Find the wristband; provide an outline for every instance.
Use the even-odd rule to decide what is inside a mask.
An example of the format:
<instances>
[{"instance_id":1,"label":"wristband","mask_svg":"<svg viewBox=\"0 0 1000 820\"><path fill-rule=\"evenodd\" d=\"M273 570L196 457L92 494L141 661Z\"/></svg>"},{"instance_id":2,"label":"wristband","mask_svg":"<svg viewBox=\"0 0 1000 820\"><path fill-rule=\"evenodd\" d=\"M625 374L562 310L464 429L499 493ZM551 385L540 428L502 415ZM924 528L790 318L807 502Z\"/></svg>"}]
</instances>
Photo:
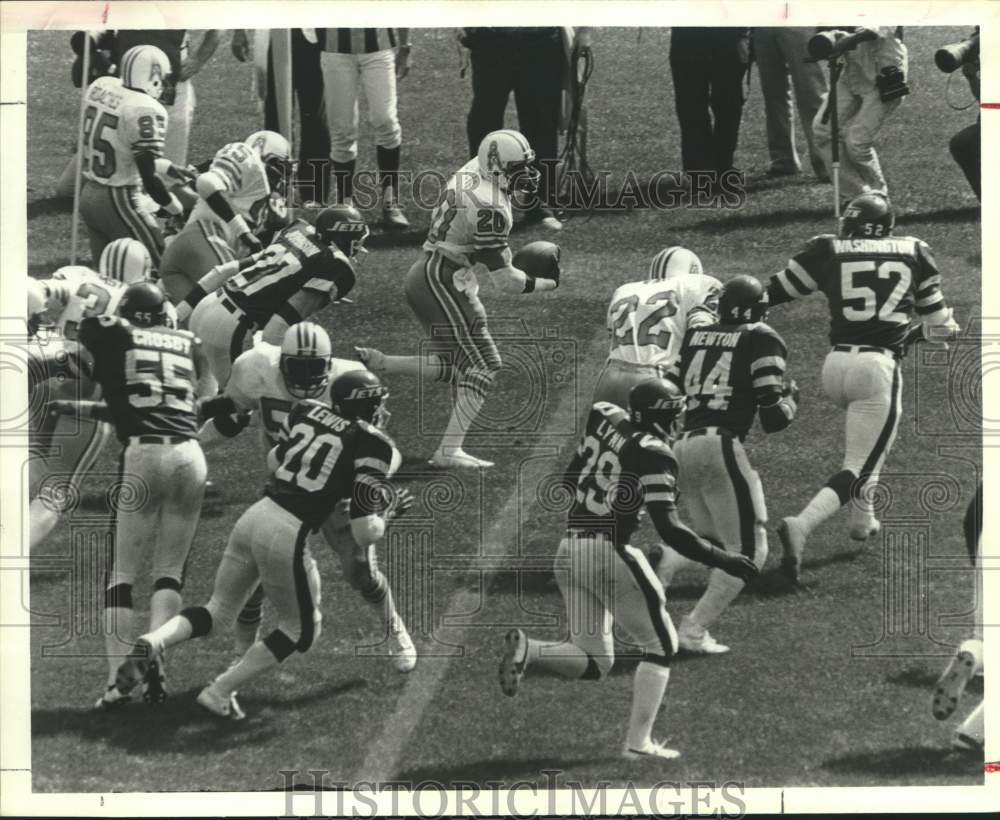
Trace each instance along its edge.
<instances>
[{"instance_id":1,"label":"wristband","mask_svg":"<svg viewBox=\"0 0 1000 820\"><path fill-rule=\"evenodd\" d=\"M535 290L536 282L536 278L533 276L525 274L526 278L525 284L522 293L530 293Z\"/></svg>"},{"instance_id":2,"label":"wristband","mask_svg":"<svg viewBox=\"0 0 1000 820\"><path fill-rule=\"evenodd\" d=\"M241 215L237 214L226 224L237 236L251 232L245 220Z\"/></svg>"},{"instance_id":3,"label":"wristband","mask_svg":"<svg viewBox=\"0 0 1000 820\"><path fill-rule=\"evenodd\" d=\"M173 164L170 160L164 157L157 157L154 161L154 169L157 174L161 176L168 176Z\"/></svg>"},{"instance_id":4,"label":"wristband","mask_svg":"<svg viewBox=\"0 0 1000 820\"><path fill-rule=\"evenodd\" d=\"M171 193L170 195L170 201L165 205L163 207L165 211L174 216L180 216L183 212L183 207L175 195Z\"/></svg>"}]
</instances>

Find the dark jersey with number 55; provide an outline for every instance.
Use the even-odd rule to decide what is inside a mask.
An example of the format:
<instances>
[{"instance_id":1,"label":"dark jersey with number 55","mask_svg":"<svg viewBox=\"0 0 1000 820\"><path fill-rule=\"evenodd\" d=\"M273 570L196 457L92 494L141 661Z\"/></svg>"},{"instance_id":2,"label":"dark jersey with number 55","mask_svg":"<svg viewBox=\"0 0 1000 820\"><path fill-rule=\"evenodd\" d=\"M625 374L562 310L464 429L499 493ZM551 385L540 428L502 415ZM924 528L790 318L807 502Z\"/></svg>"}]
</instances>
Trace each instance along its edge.
<instances>
[{"instance_id":1,"label":"dark jersey with number 55","mask_svg":"<svg viewBox=\"0 0 1000 820\"><path fill-rule=\"evenodd\" d=\"M588 416L583 437L565 474L575 498L567 520L567 528L605 534L618 546L627 544L638 526L638 515L645 503L660 502L675 508L677 464L672 452L664 441L646 433L630 422L625 410L611 403L597 402Z\"/></svg>"},{"instance_id":2,"label":"dark jersey with number 55","mask_svg":"<svg viewBox=\"0 0 1000 820\"><path fill-rule=\"evenodd\" d=\"M767 286L771 305L778 304L821 290L827 297L831 320L829 337L831 344L869 345L886 348L901 354L905 336L914 313L921 316L934 313L944 306L939 273L928 245L915 237L853 238L838 238L832 235L822 235L812 238L803 249L789 260L785 270L773 276Z\"/></svg>"},{"instance_id":3,"label":"dark jersey with number 55","mask_svg":"<svg viewBox=\"0 0 1000 820\"><path fill-rule=\"evenodd\" d=\"M772 404L781 395L786 365L787 348L784 342L774 330L762 321L738 325L716 324L690 329L685 334L680 356L665 376L683 391L687 398L684 426L685 431L714 426L724 428L742 439L746 436L753 424L759 404Z\"/></svg>"},{"instance_id":4,"label":"dark jersey with number 55","mask_svg":"<svg viewBox=\"0 0 1000 820\"><path fill-rule=\"evenodd\" d=\"M360 420L348 420L338 415L327 405L315 400L306 400L294 406L282 425L277 446L278 465L268 480L263 493L315 530L326 520L340 501L350 499L350 519L384 513L392 499L388 479L398 460L394 445L387 435L372 425Z\"/></svg>"},{"instance_id":5,"label":"dark jersey with number 55","mask_svg":"<svg viewBox=\"0 0 1000 820\"><path fill-rule=\"evenodd\" d=\"M147 435L163 435L196 438L199 426L196 404L197 367L195 363L196 347L201 343L192 332L159 326L139 327L120 317L100 316L81 320L77 338L93 358L93 376L100 383L104 400L112 417L118 438L123 441L132 436Z\"/></svg>"},{"instance_id":6,"label":"dark jersey with number 55","mask_svg":"<svg viewBox=\"0 0 1000 820\"><path fill-rule=\"evenodd\" d=\"M224 294L262 329L289 299L301 290L314 291L333 300L345 296L355 285L354 266L340 250L331 248L320 241L313 227L303 220L298 220L280 233L267 248L239 262L238 271L223 287Z\"/></svg>"}]
</instances>

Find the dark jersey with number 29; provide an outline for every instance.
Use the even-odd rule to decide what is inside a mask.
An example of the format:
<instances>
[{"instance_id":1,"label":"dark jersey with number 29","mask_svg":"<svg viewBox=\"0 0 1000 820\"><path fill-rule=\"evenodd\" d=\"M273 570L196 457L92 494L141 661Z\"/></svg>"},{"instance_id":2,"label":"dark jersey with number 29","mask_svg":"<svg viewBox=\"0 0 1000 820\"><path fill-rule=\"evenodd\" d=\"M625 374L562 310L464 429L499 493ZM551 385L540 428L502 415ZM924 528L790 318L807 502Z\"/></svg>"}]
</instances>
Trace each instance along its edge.
<instances>
[{"instance_id":1,"label":"dark jersey with number 29","mask_svg":"<svg viewBox=\"0 0 1000 820\"><path fill-rule=\"evenodd\" d=\"M193 351L200 342L192 332L160 326L139 328L121 317L100 316L83 319L79 324L78 340L93 356L93 375L102 387L104 400L112 417L118 438L123 441L132 436L145 435L169 435L196 438L199 427L196 406L197 375Z\"/></svg>"},{"instance_id":2,"label":"dark jersey with number 29","mask_svg":"<svg viewBox=\"0 0 1000 820\"><path fill-rule=\"evenodd\" d=\"M944 307L939 274L929 248L923 241L912 237L840 238L830 235L821 235L811 239L803 249L789 260L785 270L773 276L768 286L770 304L780 304L821 290L827 298L830 314L830 343L836 344L881 346L900 354L913 313L922 316L932 314Z\"/></svg>"},{"instance_id":3,"label":"dark jersey with number 29","mask_svg":"<svg viewBox=\"0 0 1000 820\"><path fill-rule=\"evenodd\" d=\"M224 293L260 327L264 327L271 318L289 299L301 290L310 290L334 299L343 298L355 285L354 266L340 250L331 248L319 241L315 229L303 220L299 220L281 232L267 248L242 260L238 266L238 271L223 287Z\"/></svg>"},{"instance_id":4,"label":"dark jersey with number 29","mask_svg":"<svg viewBox=\"0 0 1000 820\"><path fill-rule=\"evenodd\" d=\"M736 325L716 324L690 329L686 332L679 357L667 373L667 378L679 387L687 397L684 430L691 430L713 426L722 427L741 438L746 436L753 424L758 406L772 404L780 398L786 366L786 346L780 336L764 322Z\"/></svg>"},{"instance_id":5,"label":"dark jersey with number 29","mask_svg":"<svg viewBox=\"0 0 1000 820\"><path fill-rule=\"evenodd\" d=\"M627 544L637 527L639 513L645 503L660 502L675 508L677 463L668 445L662 440L643 431L630 422L624 409L610 403L597 402L588 416L583 437L565 474L575 494L575 500L569 513L567 525L571 529L603 533L611 537L616 546Z\"/></svg>"},{"instance_id":6,"label":"dark jersey with number 29","mask_svg":"<svg viewBox=\"0 0 1000 820\"><path fill-rule=\"evenodd\" d=\"M295 405L282 425L277 444L278 465L268 481L263 493L315 530L319 528L341 500L350 499L350 519L384 513L392 498L388 480L396 454L394 444L382 431L364 421L344 419L327 405L315 400L306 400Z\"/></svg>"}]
</instances>

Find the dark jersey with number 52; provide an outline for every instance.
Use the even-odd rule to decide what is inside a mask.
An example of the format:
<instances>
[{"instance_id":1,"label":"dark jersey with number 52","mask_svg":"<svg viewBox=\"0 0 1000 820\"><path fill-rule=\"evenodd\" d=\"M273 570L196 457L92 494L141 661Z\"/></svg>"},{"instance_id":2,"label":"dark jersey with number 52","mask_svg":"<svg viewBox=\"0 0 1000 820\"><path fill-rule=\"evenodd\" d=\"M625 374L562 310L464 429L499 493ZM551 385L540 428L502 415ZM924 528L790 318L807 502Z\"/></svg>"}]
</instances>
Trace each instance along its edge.
<instances>
[{"instance_id":1,"label":"dark jersey with number 52","mask_svg":"<svg viewBox=\"0 0 1000 820\"><path fill-rule=\"evenodd\" d=\"M350 519L384 513L392 499L388 479L396 455L393 443L381 430L361 420L348 420L338 415L327 405L315 400L306 400L293 407L282 426L277 447L278 466L268 480L263 493L315 530L330 516L339 501L350 499Z\"/></svg>"},{"instance_id":2,"label":"dark jersey with number 52","mask_svg":"<svg viewBox=\"0 0 1000 820\"><path fill-rule=\"evenodd\" d=\"M93 376L100 384L119 439L124 441L132 435L169 435L196 438L199 427L196 405L197 369L195 363L195 351L200 342L192 332L159 326L139 327L120 317L101 316L83 319L79 324L78 340L93 356Z\"/></svg>"},{"instance_id":3,"label":"dark jersey with number 52","mask_svg":"<svg viewBox=\"0 0 1000 820\"><path fill-rule=\"evenodd\" d=\"M627 544L638 526L638 515L644 504L656 501L675 507L677 463L668 445L660 439L646 433L630 422L624 409L610 403L597 402L588 416L583 437L565 474L576 497L569 513L567 526L572 529L603 533L611 538L616 546Z\"/></svg>"},{"instance_id":4,"label":"dark jersey with number 52","mask_svg":"<svg viewBox=\"0 0 1000 820\"><path fill-rule=\"evenodd\" d=\"M691 430L713 426L722 427L741 438L746 436L753 424L759 404L772 404L782 392L787 352L785 343L773 329L763 322L736 325L716 324L690 329L686 332L679 356L665 377L679 387L687 397L684 430Z\"/></svg>"},{"instance_id":5,"label":"dark jersey with number 52","mask_svg":"<svg viewBox=\"0 0 1000 820\"><path fill-rule=\"evenodd\" d=\"M789 260L785 270L773 276L768 285L770 304L780 304L820 290L827 296L831 320L829 337L831 344L869 345L886 348L901 354L905 337L914 312L920 316L935 313L944 306L938 270L928 245L915 237L853 238L838 238L832 235L822 235L812 238L803 249Z\"/></svg>"},{"instance_id":6,"label":"dark jersey with number 52","mask_svg":"<svg viewBox=\"0 0 1000 820\"><path fill-rule=\"evenodd\" d=\"M342 252L319 241L315 229L303 220L299 220L279 233L270 246L240 261L237 272L223 287L224 294L262 329L271 318L289 299L301 290L310 290L326 296L332 300L345 296L355 285L355 272L352 264Z\"/></svg>"}]
</instances>

